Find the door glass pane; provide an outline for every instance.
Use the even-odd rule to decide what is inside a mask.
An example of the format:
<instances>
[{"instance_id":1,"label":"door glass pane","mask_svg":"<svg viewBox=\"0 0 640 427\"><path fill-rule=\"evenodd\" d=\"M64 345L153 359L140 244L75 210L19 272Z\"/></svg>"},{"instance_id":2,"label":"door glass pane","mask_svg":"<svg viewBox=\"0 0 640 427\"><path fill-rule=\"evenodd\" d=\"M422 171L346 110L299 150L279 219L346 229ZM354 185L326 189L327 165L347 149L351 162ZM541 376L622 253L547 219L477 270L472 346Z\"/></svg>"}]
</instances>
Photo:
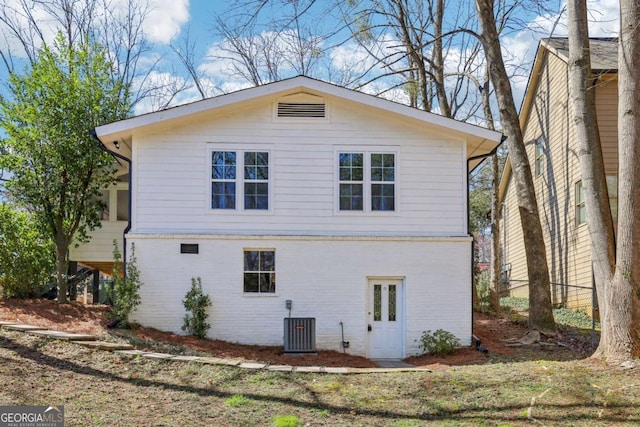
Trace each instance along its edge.
<instances>
[{"instance_id":1,"label":"door glass pane","mask_svg":"<svg viewBox=\"0 0 640 427\"><path fill-rule=\"evenodd\" d=\"M381 285L377 284L375 285L374 286L374 296L373 294L374 300L374 321L381 321L381 317L382 299Z\"/></svg>"},{"instance_id":2,"label":"door glass pane","mask_svg":"<svg viewBox=\"0 0 640 427\"><path fill-rule=\"evenodd\" d=\"M388 303L389 305L388 309L389 317L389 321L396 321L396 285L389 285Z\"/></svg>"}]
</instances>

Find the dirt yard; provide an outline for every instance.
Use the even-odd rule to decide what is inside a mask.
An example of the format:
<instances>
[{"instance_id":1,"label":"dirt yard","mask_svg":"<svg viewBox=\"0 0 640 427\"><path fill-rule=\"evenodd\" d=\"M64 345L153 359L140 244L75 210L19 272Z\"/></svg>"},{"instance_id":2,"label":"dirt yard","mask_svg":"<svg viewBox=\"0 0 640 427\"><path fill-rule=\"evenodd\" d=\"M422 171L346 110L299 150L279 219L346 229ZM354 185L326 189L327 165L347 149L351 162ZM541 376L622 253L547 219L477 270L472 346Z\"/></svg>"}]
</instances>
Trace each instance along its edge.
<instances>
[{"instance_id":1,"label":"dirt yard","mask_svg":"<svg viewBox=\"0 0 640 427\"><path fill-rule=\"evenodd\" d=\"M333 351L319 351L317 355L293 356L283 354L282 347L248 346L216 340L205 340L182 336L149 328L139 327L129 330L107 330L109 306L99 305L84 305L77 303L62 305L46 300L1 300L0 305L0 320L17 322L45 327L49 329L70 332L109 335L115 339L125 339L135 344L136 348L157 350L163 345L181 347L210 354L217 357L237 358L274 364L359 367L376 367L374 363L364 358ZM591 332L561 326L559 334L554 337L542 337L539 343L528 345L520 345L515 341L525 335L527 329L524 322L511 320L507 314L497 316L481 313L474 313L474 335L480 339L482 346L488 350L488 356L472 347L459 349L452 355L441 357L426 355L411 357L404 361L413 365L439 370L458 365L481 364L500 357L509 360L573 360L588 357L591 350Z\"/></svg>"}]
</instances>

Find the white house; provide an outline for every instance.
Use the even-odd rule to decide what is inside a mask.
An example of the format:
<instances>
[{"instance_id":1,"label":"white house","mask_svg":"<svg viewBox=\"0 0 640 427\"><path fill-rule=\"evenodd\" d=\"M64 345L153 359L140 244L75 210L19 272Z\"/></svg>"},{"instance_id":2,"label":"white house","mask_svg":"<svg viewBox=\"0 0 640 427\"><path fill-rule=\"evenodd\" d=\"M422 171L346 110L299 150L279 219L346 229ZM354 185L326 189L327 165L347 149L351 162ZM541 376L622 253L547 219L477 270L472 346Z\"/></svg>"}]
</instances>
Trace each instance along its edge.
<instances>
[{"instance_id":1,"label":"white house","mask_svg":"<svg viewBox=\"0 0 640 427\"><path fill-rule=\"evenodd\" d=\"M146 326L181 333L184 311L182 300L194 277L201 277L204 290L211 298L209 337L246 344L283 345L284 336L311 329L314 348L336 350L377 359L399 359L419 353L418 340L424 330L444 329L456 335L464 345L470 343L472 331L471 240L467 226L467 172L500 143L501 134L306 77L298 77L96 127L97 138L128 167L131 199L126 245L134 245L142 281L142 302L133 319ZM302 323L285 333L285 318L313 318L316 323ZM87 245L76 249L71 256L82 262Z\"/></svg>"}]
</instances>

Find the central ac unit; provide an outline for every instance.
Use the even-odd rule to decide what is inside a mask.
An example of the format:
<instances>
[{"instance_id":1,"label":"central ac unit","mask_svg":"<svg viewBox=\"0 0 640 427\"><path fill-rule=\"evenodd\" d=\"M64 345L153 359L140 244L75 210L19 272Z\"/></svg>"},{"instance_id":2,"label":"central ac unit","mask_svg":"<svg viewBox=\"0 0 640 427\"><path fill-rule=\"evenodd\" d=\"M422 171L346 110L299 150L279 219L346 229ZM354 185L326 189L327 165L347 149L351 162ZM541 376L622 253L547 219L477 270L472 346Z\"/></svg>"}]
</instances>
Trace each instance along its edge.
<instances>
[{"instance_id":1,"label":"central ac unit","mask_svg":"<svg viewBox=\"0 0 640 427\"><path fill-rule=\"evenodd\" d=\"M311 353L316 352L315 337L315 318L284 318L284 353Z\"/></svg>"}]
</instances>

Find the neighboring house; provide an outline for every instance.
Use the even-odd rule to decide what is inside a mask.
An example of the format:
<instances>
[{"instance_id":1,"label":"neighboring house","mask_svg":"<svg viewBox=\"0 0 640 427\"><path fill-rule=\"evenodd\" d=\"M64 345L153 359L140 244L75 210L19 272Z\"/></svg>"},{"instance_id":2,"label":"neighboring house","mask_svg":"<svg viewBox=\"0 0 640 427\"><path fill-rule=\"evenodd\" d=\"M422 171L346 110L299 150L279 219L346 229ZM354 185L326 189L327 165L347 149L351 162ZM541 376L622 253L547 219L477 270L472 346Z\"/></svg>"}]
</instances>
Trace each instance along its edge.
<instances>
[{"instance_id":1,"label":"neighboring house","mask_svg":"<svg viewBox=\"0 0 640 427\"><path fill-rule=\"evenodd\" d=\"M121 159L131 159L131 216L125 244L134 245L142 282L142 302L133 319L146 326L180 333L184 314L183 299L194 277L201 277L204 290L211 298L209 337L243 344L283 345L285 318L315 318L315 348L343 351L342 341L349 341L347 352L372 358L400 359L418 353L418 340L424 330L443 329L454 333L466 346L472 335L471 242L467 225L467 172L481 160L467 159L491 152L502 139L499 133L316 80L298 77L96 127L98 139ZM111 192L109 200L120 205L117 189ZM83 246L72 255L83 262Z\"/></svg>"},{"instance_id":2,"label":"neighboring house","mask_svg":"<svg viewBox=\"0 0 640 427\"><path fill-rule=\"evenodd\" d=\"M545 241L552 285L552 303L590 310L591 306L591 292L577 287L592 288L592 272L591 253L575 132L570 106L568 83L568 40L564 38L549 38L540 42L520 114L520 121L532 172ZM617 208L617 38L591 39L591 62L595 78L592 88L595 92L599 128L611 203L615 223ZM507 279L514 295L526 295L526 290L520 287L528 283L523 237L514 187L511 182L511 163L507 161L499 192L502 209L501 251L503 267L503 277Z\"/></svg>"}]
</instances>

